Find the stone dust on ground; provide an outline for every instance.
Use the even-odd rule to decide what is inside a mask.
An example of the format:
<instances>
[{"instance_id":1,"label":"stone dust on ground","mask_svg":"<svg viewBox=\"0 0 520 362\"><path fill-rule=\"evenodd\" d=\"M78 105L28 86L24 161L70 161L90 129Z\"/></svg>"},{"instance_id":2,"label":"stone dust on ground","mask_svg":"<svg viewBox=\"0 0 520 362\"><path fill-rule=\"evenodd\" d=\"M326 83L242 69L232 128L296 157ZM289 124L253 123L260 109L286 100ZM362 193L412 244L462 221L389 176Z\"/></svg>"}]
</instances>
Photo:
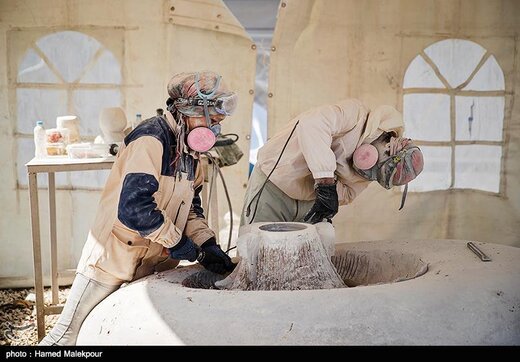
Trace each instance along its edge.
<instances>
[{"instance_id":1,"label":"stone dust on ground","mask_svg":"<svg viewBox=\"0 0 520 362\"><path fill-rule=\"evenodd\" d=\"M23 289L0 289L0 346L5 346L9 345L16 346L28 346L37 344L37 330L35 300L34 288L25 288ZM47 334L50 331L58 319L59 315L47 315L45 318L45 328ZM64 303L71 287L61 287L59 293L59 300L60 304ZM45 288L44 295L44 299L45 305L50 305L51 299L51 288Z\"/></svg>"}]
</instances>

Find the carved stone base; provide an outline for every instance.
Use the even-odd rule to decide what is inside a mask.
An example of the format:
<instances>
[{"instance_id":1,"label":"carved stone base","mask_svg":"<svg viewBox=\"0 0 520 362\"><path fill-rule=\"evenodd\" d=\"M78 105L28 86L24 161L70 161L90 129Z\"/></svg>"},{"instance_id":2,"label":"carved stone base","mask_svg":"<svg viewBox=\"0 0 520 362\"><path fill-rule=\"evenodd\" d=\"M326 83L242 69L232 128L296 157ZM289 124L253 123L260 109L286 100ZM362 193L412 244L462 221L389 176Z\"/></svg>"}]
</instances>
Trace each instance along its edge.
<instances>
[{"instance_id":1,"label":"carved stone base","mask_svg":"<svg viewBox=\"0 0 520 362\"><path fill-rule=\"evenodd\" d=\"M310 224L300 223L258 223L250 225L250 230L237 240L238 253L241 258L239 263L232 274L227 278L215 284L219 288L224 289L247 290L301 290L339 288L346 286L332 264L329 244L334 241L321 236L317 230L323 231L326 225L319 227Z\"/></svg>"}]
</instances>

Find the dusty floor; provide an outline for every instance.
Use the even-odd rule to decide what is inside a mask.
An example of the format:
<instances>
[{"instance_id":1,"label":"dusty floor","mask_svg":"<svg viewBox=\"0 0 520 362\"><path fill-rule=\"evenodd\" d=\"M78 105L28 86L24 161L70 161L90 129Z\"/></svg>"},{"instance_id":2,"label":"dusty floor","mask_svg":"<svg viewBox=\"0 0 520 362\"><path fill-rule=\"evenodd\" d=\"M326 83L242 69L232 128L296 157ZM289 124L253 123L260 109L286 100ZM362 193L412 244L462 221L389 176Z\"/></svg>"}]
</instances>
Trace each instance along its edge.
<instances>
[{"instance_id":1,"label":"dusty floor","mask_svg":"<svg viewBox=\"0 0 520 362\"><path fill-rule=\"evenodd\" d=\"M37 345L36 314L34 288L27 288L25 289L0 289L0 345L11 345L15 346L32 345ZM59 315L50 315L45 317L45 323L46 333L48 333L57 321ZM60 303L64 303L71 287L60 288L59 295L59 299ZM50 288L46 288L44 294L44 299L46 304L50 303L51 299L51 293Z\"/></svg>"}]
</instances>

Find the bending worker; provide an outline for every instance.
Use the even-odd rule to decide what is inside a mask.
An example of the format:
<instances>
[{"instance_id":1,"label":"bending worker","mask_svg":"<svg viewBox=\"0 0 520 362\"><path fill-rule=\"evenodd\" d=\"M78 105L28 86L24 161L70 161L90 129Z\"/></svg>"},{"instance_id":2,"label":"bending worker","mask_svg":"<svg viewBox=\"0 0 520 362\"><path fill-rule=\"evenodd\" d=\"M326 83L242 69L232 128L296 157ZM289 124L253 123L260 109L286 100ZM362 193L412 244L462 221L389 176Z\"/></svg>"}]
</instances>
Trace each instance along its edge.
<instances>
[{"instance_id":1,"label":"bending worker","mask_svg":"<svg viewBox=\"0 0 520 362\"><path fill-rule=\"evenodd\" d=\"M358 99L347 99L331 105L326 105L309 110L297 116L282 130L270 139L258 152L258 158L249 180L241 220L241 225L257 222L293 221L317 223L326 219L330 221L337 212L339 206L349 204L373 181L377 181L382 187L389 189L395 186L405 185L419 175L423 168L423 156L419 148L409 139L403 138L404 126L401 113L391 106L379 106L370 112ZM405 202L407 187L405 187L401 208Z\"/></svg>"},{"instance_id":2,"label":"bending worker","mask_svg":"<svg viewBox=\"0 0 520 362\"><path fill-rule=\"evenodd\" d=\"M234 111L236 104L236 94L226 90L221 81L221 77L213 72L182 73L173 77L168 85L167 110L165 116L156 116L141 123L127 135L114 163L102 194L96 216L83 249L76 276L58 322L48 335L41 341L40 345L75 345L78 333L84 320L93 308L122 284L150 274L176 266L180 260L199 261L206 269L223 274L233 269L234 265L229 257L216 243L215 233L209 228L203 214L200 195L204 178L198 156L212 147L220 130L220 122Z\"/></svg>"}]
</instances>

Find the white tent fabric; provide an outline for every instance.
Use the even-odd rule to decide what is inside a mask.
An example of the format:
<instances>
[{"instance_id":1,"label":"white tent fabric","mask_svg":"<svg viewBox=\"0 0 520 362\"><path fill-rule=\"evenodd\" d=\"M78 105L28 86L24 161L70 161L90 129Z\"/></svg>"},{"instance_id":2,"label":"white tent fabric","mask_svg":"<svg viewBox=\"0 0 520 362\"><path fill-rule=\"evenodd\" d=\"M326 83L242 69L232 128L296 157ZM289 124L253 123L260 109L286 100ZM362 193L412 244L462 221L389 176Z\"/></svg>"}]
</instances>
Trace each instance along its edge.
<instances>
[{"instance_id":1,"label":"white tent fabric","mask_svg":"<svg viewBox=\"0 0 520 362\"><path fill-rule=\"evenodd\" d=\"M0 173L4 184L0 192L0 203L9 206L2 209L0 219L0 287L33 285L32 242L26 169L24 165L33 153L32 129L37 119L43 119L47 128L52 128L57 116L75 112L81 116L82 137L94 138L99 132L98 115L101 108L118 105L124 109L129 121L134 119L136 113L142 113L144 119L154 115L156 108L165 108L166 86L172 74L183 71L212 70L222 74L224 82L240 96L236 113L224 121L222 127L224 133L235 133L239 135L238 145L245 154L248 150L254 92L256 50L249 35L221 0L120 1L112 2L101 0L53 3L51 7L48 0L34 0L27 12L14 2L0 2L0 49L8 49L5 61L0 63L0 119L0 150L4 156ZM57 193L59 276L61 282L70 282L96 209L106 174L89 171L80 173L60 173L56 174ZM235 225L237 225L248 175L247 155L238 164L223 169L232 201ZM48 212L46 190L41 190L40 199L41 208L42 252L44 259L44 273L48 275ZM220 181L217 190L220 217L219 228L227 230L226 214L228 207ZM46 187L46 177L39 178L39 186ZM85 92L82 83L87 83L88 97ZM228 240L221 240L226 247Z\"/></svg>"},{"instance_id":2,"label":"white tent fabric","mask_svg":"<svg viewBox=\"0 0 520 362\"><path fill-rule=\"evenodd\" d=\"M519 89L514 80L520 75L518 52L519 41L513 36L520 34L520 6L507 1L481 2L400 1L310 0L287 0L281 4L274 36L269 79L268 128L270 137L296 115L312 107L350 97L359 98L371 109L380 104L390 104L403 111L406 128L405 136L415 139L424 152L425 165L423 173L412 183L405 207L399 212L400 190L387 191L374 183L350 205L342 208L334 220L339 241L416 238L441 239L471 239L520 246L520 114L518 102L514 102Z\"/></svg>"},{"instance_id":3,"label":"white tent fabric","mask_svg":"<svg viewBox=\"0 0 520 362\"><path fill-rule=\"evenodd\" d=\"M435 74L433 68L426 62L422 56L418 55L410 64L406 73L404 77L403 86L405 88L421 87L436 88L444 88L443 84Z\"/></svg>"},{"instance_id":4,"label":"white tent fabric","mask_svg":"<svg viewBox=\"0 0 520 362\"><path fill-rule=\"evenodd\" d=\"M473 42L467 40L457 39L447 39L435 43L423 50L424 52L437 66L440 72L452 88L458 87L468 79L474 69L475 69L486 52L484 48Z\"/></svg>"}]
</instances>

